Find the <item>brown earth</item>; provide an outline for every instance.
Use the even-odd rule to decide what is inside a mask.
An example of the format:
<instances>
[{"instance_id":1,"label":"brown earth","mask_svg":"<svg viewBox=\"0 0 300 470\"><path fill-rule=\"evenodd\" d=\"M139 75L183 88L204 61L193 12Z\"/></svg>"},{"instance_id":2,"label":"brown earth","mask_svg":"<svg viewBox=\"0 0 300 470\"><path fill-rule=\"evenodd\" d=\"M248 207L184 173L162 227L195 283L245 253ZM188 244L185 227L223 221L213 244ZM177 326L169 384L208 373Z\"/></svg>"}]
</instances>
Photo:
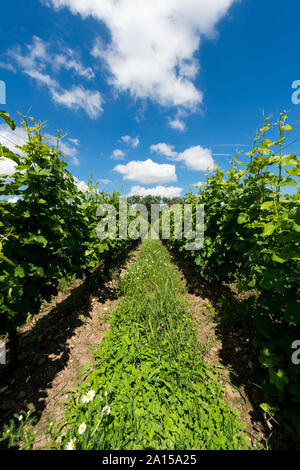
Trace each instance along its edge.
<instances>
[{"instance_id":1,"label":"brown earth","mask_svg":"<svg viewBox=\"0 0 300 470\"><path fill-rule=\"evenodd\" d=\"M265 414L260 405L266 401L263 394L257 383L257 359L254 355L252 344L254 333L248 326L242 324L241 318L245 315L249 295L239 294L235 284L227 285L220 282L210 283L205 282L196 272L193 264L185 259L181 259L171 254L174 263L181 273L182 277L186 284L188 293L186 294L190 307L191 312L196 321L200 349L204 360L210 365L215 367L221 383L224 388L224 398L231 408L237 410L240 414L240 421L245 423L251 448L261 449L286 450L289 445L289 440L280 427Z\"/></svg>"},{"instance_id":2,"label":"brown earth","mask_svg":"<svg viewBox=\"0 0 300 470\"><path fill-rule=\"evenodd\" d=\"M255 405L247 398L247 392L244 385L236 386L231 382L231 376L234 370L229 365L223 366L222 355L223 344L217 333L218 323L214 320L213 307L208 299L204 299L192 294L187 294L191 310L197 323L198 338L200 342L200 348L204 359L208 364L217 368L221 384L224 388L224 398L225 402L229 403L232 410L238 410L240 416L240 420L246 424L246 431L248 435L251 448L259 448L264 445L265 437L265 428L259 419L255 419L256 411L256 407L259 403Z\"/></svg>"},{"instance_id":3,"label":"brown earth","mask_svg":"<svg viewBox=\"0 0 300 470\"><path fill-rule=\"evenodd\" d=\"M120 295L119 284L120 277L128 267L135 260L138 250L134 250L123 264L113 275L110 279L102 280L97 280L97 272L93 273L92 278L74 281L69 287L55 297L52 302L43 306L42 312L20 330L20 351L18 368L11 373L7 371L0 371L0 430L2 425L8 422L14 413L33 408L38 421L34 428L36 439L34 449L47 448L49 441L47 428L50 421L56 421L64 416L64 402L68 396L68 391L75 388L76 384L84 379L80 372L87 369L93 360L92 350L96 350L103 337L104 333L109 329L109 315L115 309ZM23 449L21 444L13 448Z\"/></svg>"}]
</instances>

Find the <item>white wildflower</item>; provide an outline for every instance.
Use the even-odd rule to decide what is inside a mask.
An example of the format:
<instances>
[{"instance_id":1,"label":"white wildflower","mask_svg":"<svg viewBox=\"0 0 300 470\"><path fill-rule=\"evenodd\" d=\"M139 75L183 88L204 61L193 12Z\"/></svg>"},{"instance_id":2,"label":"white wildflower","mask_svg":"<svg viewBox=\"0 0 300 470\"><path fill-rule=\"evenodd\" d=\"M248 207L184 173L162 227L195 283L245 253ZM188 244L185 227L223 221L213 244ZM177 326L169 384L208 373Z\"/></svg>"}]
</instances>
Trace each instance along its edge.
<instances>
[{"instance_id":1,"label":"white wildflower","mask_svg":"<svg viewBox=\"0 0 300 470\"><path fill-rule=\"evenodd\" d=\"M76 450L76 445L75 447L76 439L72 439L67 445L66 450Z\"/></svg>"},{"instance_id":2,"label":"white wildflower","mask_svg":"<svg viewBox=\"0 0 300 470\"><path fill-rule=\"evenodd\" d=\"M102 410L102 413L106 415L109 415L110 413L110 408L109 406L105 406Z\"/></svg>"},{"instance_id":3,"label":"white wildflower","mask_svg":"<svg viewBox=\"0 0 300 470\"><path fill-rule=\"evenodd\" d=\"M95 391L94 390L90 390L87 394L83 396L82 401L84 403L88 403L93 400L95 395Z\"/></svg>"},{"instance_id":4,"label":"white wildflower","mask_svg":"<svg viewBox=\"0 0 300 470\"><path fill-rule=\"evenodd\" d=\"M86 425L87 424L83 423L79 426L78 432L79 434L83 434L85 432L86 428Z\"/></svg>"}]
</instances>

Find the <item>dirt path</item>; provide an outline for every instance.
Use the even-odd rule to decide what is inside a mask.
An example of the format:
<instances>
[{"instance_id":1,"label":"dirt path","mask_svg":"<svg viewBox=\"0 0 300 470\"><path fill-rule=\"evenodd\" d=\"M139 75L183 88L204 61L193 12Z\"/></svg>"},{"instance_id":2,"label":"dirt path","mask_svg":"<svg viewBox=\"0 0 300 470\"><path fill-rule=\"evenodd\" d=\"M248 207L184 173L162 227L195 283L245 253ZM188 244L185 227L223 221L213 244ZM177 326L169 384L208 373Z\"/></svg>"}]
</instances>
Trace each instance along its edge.
<instances>
[{"instance_id":1,"label":"dirt path","mask_svg":"<svg viewBox=\"0 0 300 470\"><path fill-rule=\"evenodd\" d=\"M243 294L239 294L234 285L224 285L220 283L210 284L200 279L195 270L193 265L185 260L179 259L172 255L173 260L185 280L188 291L187 296L191 311L196 321L200 346L204 359L208 364L216 366L220 374L220 380L225 389L224 398L231 408L240 411L240 420L246 424L246 430L252 448L269 448L275 450L283 450L287 448L287 439L279 427L274 426L260 406L265 400L263 393L256 384L256 379L258 371L255 367L256 362L252 348L253 332L228 321L228 316L244 314L246 299Z\"/></svg>"},{"instance_id":2,"label":"dirt path","mask_svg":"<svg viewBox=\"0 0 300 470\"><path fill-rule=\"evenodd\" d=\"M187 294L191 310L197 323L198 336L203 354L204 360L211 366L215 365L220 373L220 381L225 389L224 396L224 400L231 405L231 409L239 410L240 416L240 420L246 424L246 429L249 439L251 447L254 448L263 444L265 439L265 425L262 424L257 412L257 407L248 399L246 387L242 384L238 387L231 382L231 377L234 370L228 365L224 365L222 357L223 344L217 333L218 324L214 319L214 310L212 305L209 300L193 294ZM259 406L259 401L256 405Z\"/></svg>"},{"instance_id":3,"label":"dirt path","mask_svg":"<svg viewBox=\"0 0 300 470\"><path fill-rule=\"evenodd\" d=\"M35 449L48 447L47 425L52 419L58 421L64 414L64 402L68 395L68 390L73 389L81 379L80 374L93 360L92 351L96 349L104 334L109 328L109 315L116 307L119 295L119 279L128 266L135 261L138 250L131 252L127 260L114 274L112 278L91 288L91 280L76 281L64 292L60 292L52 302L44 307L43 311L20 331L20 366L9 378L3 374L0 378L0 425L8 422L12 414L33 407L38 420L34 430L37 437L34 447Z\"/></svg>"},{"instance_id":4,"label":"dirt path","mask_svg":"<svg viewBox=\"0 0 300 470\"><path fill-rule=\"evenodd\" d=\"M257 393L255 389L252 390L253 396L256 395L255 399L249 399L247 387L241 383L237 386L233 384L232 377L234 373L233 365L229 361L224 361L223 353L224 351L224 343L219 334L219 324L216 320L217 311L214 300L220 298L221 292L216 290L212 292L208 289L206 285L202 285L198 275L187 261L179 259L172 255L173 262L179 270L183 279L187 286L188 293L186 295L190 308L196 323L199 342L199 347L204 361L210 365L216 367L220 376L220 380L225 390L224 395L224 399L230 406L232 410L235 409L240 413L240 421L246 423L246 431L248 435L251 448L265 447L266 434L270 432L267 421L265 420L259 407L262 399L261 395ZM234 353L231 349L230 354ZM232 347L234 350L234 343Z\"/></svg>"}]
</instances>

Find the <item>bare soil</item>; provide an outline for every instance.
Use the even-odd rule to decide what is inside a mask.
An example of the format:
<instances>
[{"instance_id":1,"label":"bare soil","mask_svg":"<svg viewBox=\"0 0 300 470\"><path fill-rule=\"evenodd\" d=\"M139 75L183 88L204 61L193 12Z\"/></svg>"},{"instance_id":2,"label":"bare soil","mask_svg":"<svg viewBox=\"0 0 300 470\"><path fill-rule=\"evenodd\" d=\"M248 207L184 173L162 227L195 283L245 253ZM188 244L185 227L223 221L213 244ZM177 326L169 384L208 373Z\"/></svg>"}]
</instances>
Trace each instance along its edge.
<instances>
[{"instance_id":1,"label":"bare soil","mask_svg":"<svg viewBox=\"0 0 300 470\"><path fill-rule=\"evenodd\" d=\"M265 397L257 384L257 363L252 346L254 331L245 325L241 326L240 319L245 312L248 296L244 294L239 294L235 285L226 285L219 282L207 283L196 273L194 265L188 261L171 254L173 261L179 269L186 284L188 292L187 297L191 311L196 321L200 349L206 362L216 368L221 383L225 389L224 398L231 408L237 410L240 414L240 421L245 423L251 448L279 450L286 450L289 445L288 439L279 426L274 425L259 405L265 401ZM234 317L238 318L237 323L228 317Z\"/></svg>"},{"instance_id":2,"label":"bare soil","mask_svg":"<svg viewBox=\"0 0 300 470\"><path fill-rule=\"evenodd\" d=\"M9 369L0 371L0 430L3 424L7 423L13 414L33 407L38 421L34 429L37 438L34 449L47 448L49 441L47 428L50 421L56 421L63 417L65 407L64 403L68 396L68 391L75 388L77 383L84 380L81 373L92 362L94 357L92 351L96 350L103 337L104 333L109 329L109 315L115 309L120 296L119 281L122 274L135 259L138 250L134 250L111 278L97 282L97 272L93 273L92 278L74 281L69 287L55 297L51 303L44 305L41 313L20 330L20 351L18 368L11 373ZM22 449L21 445L14 448Z\"/></svg>"}]
</instances>

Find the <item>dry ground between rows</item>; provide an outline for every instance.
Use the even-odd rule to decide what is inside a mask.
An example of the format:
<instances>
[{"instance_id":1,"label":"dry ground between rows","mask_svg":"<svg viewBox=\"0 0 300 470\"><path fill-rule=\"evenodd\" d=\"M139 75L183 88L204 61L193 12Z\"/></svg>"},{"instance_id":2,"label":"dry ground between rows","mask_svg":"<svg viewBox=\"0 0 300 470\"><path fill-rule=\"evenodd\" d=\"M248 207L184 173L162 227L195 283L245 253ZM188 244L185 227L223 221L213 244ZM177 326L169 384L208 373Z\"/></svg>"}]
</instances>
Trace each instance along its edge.
<instances>
[{"instance_id":1,"label":"dry ground between rows","mask_svg":"<svg viewBox=\"0 0 300 470\"><path fill-rule=\"evenodd\" d=\"M236 387L231 382L232 368L222 365L222 354L223 346L222 341L218 337L216 331L218 323L214 322L211 305L209 300L192 294L187 294L191 310L196 321L197 326L198 338L200 342L200 347L203 353L205 362L212 366L216 366L219 374L221 384L224 388L224 401L228 403L232 410L237 410L240 415L240 420L246 424L246 431L248 435L250 446L254 448L262 445L265 439L265 425L261 424L260 419L256 419L257 411L257 407L249 400L244 386ZM256 405L259 406L259 399Z\"/></svg>"},{"instance_id":2,"label":"dry ground between rows","mask_svg":"<svg viewBox=\"0 0 300 470\"><path fill-rule=\"evenodd\" d=\"M208 283L201 279L195 270L194 264L171 253L172 259L180 273L187 287L187 297L191 312L196 323L200 348L205 362L214 367L217 372L220 382L224 388L224 400L230 405L231 409L239 412L241 422L245 423L245 429L252 449L286 450L289 445L289 440L281 427L277 426L269 418L260 406L265 400L262 390L257 384L257 368L252 346L253 332L240 325L231 324L227 317L229 307L229 316L234 312L242 312L247 299L247 295L238 293L236 285L227 285L220 282Z\"/></svg>"},{"instance_id":3,"label":"dry ground between rows","mask_svg":"<svg viewBox=\"0 0 300 470\"><path fill-rule=\"evenodd\" d=\"M96 350L103 337L104 333L109 329L109 315L116 308L120 294L119 287L120 277L135 260L139 249L132 251L125 264L116 271L112 278L103 282L96 288L90 291L87 280L76 281L63 292L59 293L52 302L44 306L43 311L20 331L20 363L17 369L10 375L2 373L0 377L0 430L4 423L7 423L13 414L34 407L38 421L34 429L37 438L33 449L47 448L50 439L46 429L50 421L56 421L64 416L65 402L68 397L68 391L75 388L84 378L81 373L94 359L92 351ZM21 443L17 448L22 449Z\"/></svg>"}]
</instances>

